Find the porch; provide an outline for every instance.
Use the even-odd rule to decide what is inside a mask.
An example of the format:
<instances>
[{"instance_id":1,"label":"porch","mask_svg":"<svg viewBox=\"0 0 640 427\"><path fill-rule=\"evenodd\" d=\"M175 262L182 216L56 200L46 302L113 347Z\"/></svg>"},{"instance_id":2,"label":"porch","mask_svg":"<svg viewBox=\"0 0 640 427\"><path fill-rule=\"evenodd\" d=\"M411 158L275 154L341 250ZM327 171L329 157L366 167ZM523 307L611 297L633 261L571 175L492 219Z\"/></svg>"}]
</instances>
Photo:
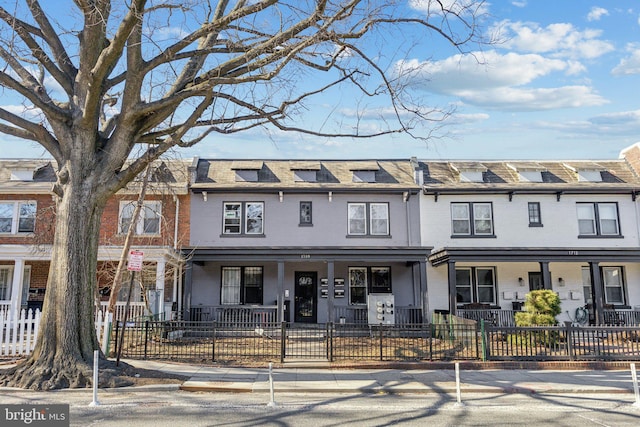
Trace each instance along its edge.
<instances>
[{"instance_id":1,"label":"porch","mask_svg":"<svg viewBox=\"0 0 640 427\"><path fill-rule=\"evenodd\" d=\"M190 308L188 321L204 321L215 322L219 325L227 327L254 327L278 322L278 305L197 305ZM364 325L368 324L368 311L367 306L334 306L333 311L332 321L340 324L357 324ZM395 324L400 325L424 323L421 308L413 306L395 306Z\"/></svg>"},{"instance_id":2,"label":"porch","mask_svg":"<svg viewBox=\"0 0 640 427\"><path fill-rule=\"evenodd\" d=\"M459 308L456 314L461 317L479 322L482 320L487 324L498 327L511 327L515 326L515 314L518 310L490 309L481 309ZM605 309L603 312L603 325L616 326L635 326L640 325L640 310L628 309ZM585 319L585 323L593 324L593 320Z\"/></svg>"}]
</instances>

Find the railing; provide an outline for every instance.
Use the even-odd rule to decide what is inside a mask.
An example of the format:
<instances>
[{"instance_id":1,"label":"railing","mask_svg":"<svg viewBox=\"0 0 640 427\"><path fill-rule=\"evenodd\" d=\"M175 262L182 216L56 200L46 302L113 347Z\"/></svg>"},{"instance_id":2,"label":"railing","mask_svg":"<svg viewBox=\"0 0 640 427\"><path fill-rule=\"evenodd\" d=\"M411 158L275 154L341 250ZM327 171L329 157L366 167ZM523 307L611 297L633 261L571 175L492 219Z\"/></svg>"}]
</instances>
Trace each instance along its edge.
<instances>
[{"instance_id":1,"label":"railing","mask_svg":"<svg viewBox=\"0 0 640 427\"><path fill-rule=\"evenodd\" d=\"M624 309L618 309L614 310L608 309L603 310L604 324L607 325L632 326L636 325L640 325L640 311L636 310Z\"/></svg>"},{"instance_id":2,"label":"railing","mask_svg":"<svg viewBox=\"0 0 640 427\"><path fill-rule=\"evenodd\" d=\"M129 308L127 318L129 322L136 319L141 319L145 316L146 310L146 306L144 302L129 302ZM123 321L125 317L126 302L118 301L116 304L114 311L114 321ZM108 301L102 301L100 304L100 310L95 311L101 311L106 312L108 305Z\"/></svg>"},{"instance_id":3,"label":"railing","mask_svg":"<svg viewBox=\"0 0 640 427\"><path fill-rule=\"evenodd\" d=\"M222 326L214 322L193 322L185 321L151 322L147 321L125 326L121 357L153 359L187 360L200 362L217 361L239 362L251 360L283 361L289 358L325 358L330 361L343 360L415 361L422 360L445 360L480 359L481 346L475 325L452 325L443 330L431 325L381 325L375 326L352 324L336 324L316 325L307 328L285 322L266 324L253 328ZM123 333L122 327L116 323L114 343L119 343L118 335Z\"/></svg>"},{"instance_id":4,"label":"railing","mask_svg":"<svg viewBox=\"0 0 640 427\"><path fill-rule=\"evenodd\" d=\"M192 306L190 310L190 320L198 322L215 322L219 325L234 327L252 327L277 322L277 306L274 305L262 306L230 305L220 306L209 306L200 305L196 306Z\"/></svg>"},{"instance_id":5,"label":"railing","mask_svg":"<svg viewBox=\"0 0 640 427\"><path fill-rule=\"evenodd\" d=\"M525 360L536 361L559 360L581 361L586 360L640 360L640 327L600 326L577 327L570 324L564 326L544 327L500 327L486 326L486 360Z\"/></svg>"},{"instance_id":6,"label":"railing","mask_svg":"<svg viewBox=\"0 0 640 427\"><path fill-rule=\"evenodd\" d=\"M368 324L368 310L366 306L334 306L334 323L351 324ZM423 322L422 310L418 307L410 306L395 306L395 324L399 325L410 324L418 324Z\"/></svg>"},{"instance_id":7,"label":"railing","mask_svg":"<svg viewBox=\"0 0 640 427\"><path fill-rule=\"evenodd\" d=\"M334 322L342 324L368 324L368 312L366 306L334 306Z\"/></svg>"},{"instance_id":8,"label":"railing","mask_svg":"<svg viewBox=\"0 0 640 427\"><path fill-rule=\"evenodd\" d=\"M558 360L562 361L611 360L640 361L640 327L576 327L571 325L548 327L501 327L451 317L439 324L392 325L330 324L307 327L285 323L270 323L252 327L235 327L219 325L215 322L191 322L179 321L157 322L137 322L126 326L122 352L123 357L138 358L241 362L245 360L283 361L288 357L326 357L328 361L348 360L409 361L453 360L540 361ZM115 334L122 333L121 325L116 324Z\"/></svg>"},{"instance_id":9,"label":"railing","mask_svg":"<svg viewBox=\"0 0 640 427\"><path fill-rule=\"evenodd\" d=\"M485 322L494 326L515 326L514 316L517 311L512 310L492 309L458 309L457 314L461 317L477 321L484 320Z\"/></svg>"},{"instance_id":10,"label":"railing","mask_svg":"<svg viewBox=\"0 0 640 427\"><path fill-rule=\"evenodd\" d=\"M29 355L33 350L37 341L41 319L41 314L40 310L28 310L22 309L17 312L0 310L0 358L12 358ZM96 333L103 352L107 353L109 349L109 339L111 332L111 316L103 316L103 311L97 311L95 319L95 323Z\"/></svg>"}]
</instances>

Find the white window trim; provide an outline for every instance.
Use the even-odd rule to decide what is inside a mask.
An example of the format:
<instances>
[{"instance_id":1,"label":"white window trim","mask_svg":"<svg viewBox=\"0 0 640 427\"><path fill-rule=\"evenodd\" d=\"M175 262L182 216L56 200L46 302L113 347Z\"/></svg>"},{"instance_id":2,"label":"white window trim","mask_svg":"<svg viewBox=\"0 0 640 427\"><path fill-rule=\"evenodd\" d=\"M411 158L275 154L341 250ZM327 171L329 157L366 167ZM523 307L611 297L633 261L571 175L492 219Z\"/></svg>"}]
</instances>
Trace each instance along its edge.
<instances>
[{"instance_id":1,"label":"white window trim","mask_svg":"<svg viewBox=\"0 0 640 427\"><path fill-rule=\"evenodd\" d=\"M158 200L150 200L148 201L143 201L143 207L140 212L138 220L136 224L134 234L137 236L158 236L161 234L162 220L162 202ZM132 206L134 210L137 203L137 201L121 201L119 206L118 227L118 234L126 234L128 230L123 229L123 211L128 206ZM145 233L145 220L147 211L150 211L154 213L158 220L158 226L156 231L149 233Z\"/></svg>"},{"instance_id":2,"label":"white window trim","mask_svg":"<svg viewBox=\"0 0 640 427\"><path fill-rule=\"evenodd\" d=\"M578 202L576 205L576 212L578 223L578 230L579 236L621 236L618 204L615 202ZM615 212L615 219L614 217L616 231L613 233L609 233L603 232L603 219L600 214L600 206L614 206ZM581 221L590 221L594 230L593 233L583 233L580 229L579 225ZM580 207L589 207L592 217L590 218L580 218Z\"/></svg>"},{"instance_id":3,"label":"white window trim","mask_svg":"<svg viewBox=\"0 0 640 427\"><path fill-rule=\"evenodd\" d=\"M265 233L265 203L262 201L230 201L228 202L223 202L222 236L263 236ZM247 214L247 205L261 205L261 214L260 218L261 222L261 230L258 232L247 232L249 218ZM226 217L227 207L232 205L239 205L240 207L239 212L240 220L238 232L230 232L226 230Z\"/></svg>"},{"instance_id":4,"label":"white window trim","mask_svg":"<svg viewBox=\"0 0 640 427\"><path fill-rule=\"evenodd\" d=\"M492 237L495 233L495 227L493 215L493 206L491 202L452 202L450 206L451 218L451 230L453 236L465 236L472 237L476 236L485 237ZM478 217L475 208L484 205L489 206L489 214L490 228L489 232L480 232L476 231L476 221L485 221L487 218ZM453 207L458 205L467 205L467 218L453 218ZM454 219L458 221L467 220L469 233L455 232L453 224Z\"/></svg>"},{"instance_id":5,"label":"white window trim","mask_svg":"<svg viewBox=\"0 0 640 427\"><path fill-rule=\"evenodd\" d=\"M348 236L390 236L390 219L389 204L386 202L349 202L347 205L347 213L348 217L347 232ZM364 221L364 228L363 232L354 232L351 227L351 222L352 218L351 215L352 209L350 208L356 206L361 206L365 217L361 219ZM384 211L386 216L384 219L385 223L385 228L383 232L374 232L373 221L374 221L373 212L375 207L380 207L380 206L384 207ZM382 218L375 218L376 220L380 220Z\"/></svg>"},{"instance_id":6,"label":"white window trim","mask_svg":"<svg viewBox=\"0 0 640 427\"><path fill-rule=\"evenodd\" d=\"M7 292L9 297L8 299L0 299L1 302L6 303L10 303L11 301L11 296L13 284L13 276L14 266L12 265L0 265L0 270L3 271L7 271L7 281L5 285L5 290L4 292L6 297Z\"/></svg>"},{"instance_id":7,"label":"white window trim","mask_svg":"<svg viewBox=\"0 0 640 427\"><path fill-rule=\"evenodd\" d=\"M13 210L11 220L11 228L9 232L1 232L0 230L0 235L30 234L35 232L35 224L37 209L37 202L32 200L0 200L0 204L7 204L5 205L13 204ZM29 231L19 231L20 214L20 210L21 206L31 204L35 205L34 216L34 229Z\"/></svg>"}]
</instances>

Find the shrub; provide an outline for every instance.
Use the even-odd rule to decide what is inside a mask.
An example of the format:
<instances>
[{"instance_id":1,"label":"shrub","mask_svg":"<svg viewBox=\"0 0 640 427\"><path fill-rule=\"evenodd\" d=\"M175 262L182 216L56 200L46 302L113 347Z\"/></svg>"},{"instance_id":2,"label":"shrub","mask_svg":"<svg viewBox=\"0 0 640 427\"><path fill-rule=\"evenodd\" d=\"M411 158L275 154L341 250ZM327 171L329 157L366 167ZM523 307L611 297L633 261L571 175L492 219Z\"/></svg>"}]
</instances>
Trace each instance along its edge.
<instances>
[{"instance_id":1,"label":"shrub","mask_svg":"<svg viewBox=\"0 0 640 427\"><path fill-rule=\"evenodd\" d=\"M528 293L525 298L524 312L515 313L515 322L517 326L532 326L553 325L557 324L556 316L561 313L561 303L558 294L551 290L535 290Z\"/></svg>"}]
</instances>

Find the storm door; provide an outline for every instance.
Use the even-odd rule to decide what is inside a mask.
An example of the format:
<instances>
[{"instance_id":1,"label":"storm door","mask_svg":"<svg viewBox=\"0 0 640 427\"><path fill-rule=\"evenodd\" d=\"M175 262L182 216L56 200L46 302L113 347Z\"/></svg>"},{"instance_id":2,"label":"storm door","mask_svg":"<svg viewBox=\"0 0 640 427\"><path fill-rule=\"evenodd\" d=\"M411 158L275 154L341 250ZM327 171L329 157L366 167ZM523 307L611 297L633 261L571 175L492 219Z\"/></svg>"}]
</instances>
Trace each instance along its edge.
<instances>
[{"instance_id":1,"label":"storm door","mask_svg":"<svg viewBox=\"0 0 640 427\"><path fill-rule=\"evenodd\" d=\"M294 321L297 323L317 323L317 272L295 272L295 276Z\"/></svg>"}]
</instances>

